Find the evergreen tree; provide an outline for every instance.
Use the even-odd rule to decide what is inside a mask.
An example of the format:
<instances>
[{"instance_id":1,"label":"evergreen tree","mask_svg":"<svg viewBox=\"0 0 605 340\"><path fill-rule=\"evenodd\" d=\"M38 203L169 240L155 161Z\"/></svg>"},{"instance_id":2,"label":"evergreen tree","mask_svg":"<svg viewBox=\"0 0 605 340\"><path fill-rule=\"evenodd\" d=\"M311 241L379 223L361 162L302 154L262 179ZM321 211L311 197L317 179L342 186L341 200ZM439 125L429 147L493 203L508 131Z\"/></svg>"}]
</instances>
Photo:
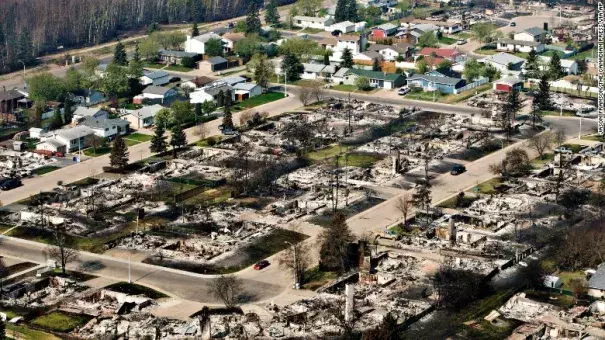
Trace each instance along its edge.
<instances>
[{"instance_id":1,"label":"evergreen tree","mask_svg":"<svg viewBox=\"0 0 605 340\"><path fill-rule=\"evenodd\" d=\"M0 340L4 340L7 339L6 334L6 325L4 320L0 319Z\"/></svg>"},{"instance_id":2,"label":"evergreen tree","mask_svg":"<svg viewBox=\"0 0 605 340\"><path fill-rule=\"evenodd\" d=\"M379 58L375 58L373 61L373 63L372 70L375 71L381 71L381 65L379 60L377 59Z\"/></svg>"},{"instance_id":3,"label":"evergreen tree","mask_svg":"<svg viewBox=\"0 0 605 340\"><path fill-rule=\"evenodd\" d=\"M346 7L346 12L345 17L346 15L346 20L353 22L358 22L359 20L357 4L357 0L348 0L348 3Z\"/></svg>"},{"instance_id":4,"label":"evergreen tree","mask_svg":"<svg viewBox=\"0 0 605 340\"><path fill-rule=\"evenodd\" d=\"M119 132L114 140L110 156L110 164L112 168L122 171L125 169L128 164L128 147L120 133Z\"/></svg>"},{"instance_id":5,"label":"evergreen tree","mask_svg":"<svg viewBox=\"0 0 605 340\"><path fill-rule=\"evenodd\" d=\"M22 60L26 65L31 63L33 59L33 49L32 40L28 30L26 29L21 32L19 41L18 46L17 60L14 61Z\"/></svg>"},{"instance_id":6,"label":"evergreen tree","mask_svg":"<svg viewBox=\"0 0 605 340\"><path fill-rule=\"evenodd\" d=\"M167 149L167 143L164 135L165 133L165 128L163 123L160 123L155 125L154 134L151 140L150 150L154 153L161 153L166 151Z\"/></svg>"},{"instance_id":7,"label":"evergreen tree","mask_svg":"<svg viewBox=\"0 0 605 340\"><path fill-rule=\"evenodd\" d=\"M177 149L182 147L186 145L187 141L185 133L182 128L181 124L176 124L172 127L171 132L171 137L170 144L173 148L173 157L176 158L177 156Z\"/></svg>"},{"instance_id":8,"label":"evergreen tree","mask_svg":"<svg viewBox=\"0 0 605 340\"><path fill-rule=\"evenodd\" d=\"M225 106L228 106L230 109L233 105L233 95L231 90L227 90L225 93Z\"/></svg>"},{"instance_id":9,"label":"evergreen tree","mask_svg":"<svg viewBox=\"0 0 605 340\"><path fill-rule=\"evenodd\" d=\"M330 65L330 59L329 61L330 54L326 51L324 54L324 61L323 59L324 65Z\"/></svg>"},{"instance_id":10,"label":"evergreen tree","mask_svg":"<svg viewBox=\"0 0 605 340\"><path fill-rule=\"evenodd\" d=\"M199 36L200 34L197 21L196 21L193 23L191 35L194 37Z\"/></svg>"},{"instance_id":11,"label":"evergreen tree","mask_svg":"<svg viewBox=\"0 0 605 340\"><path fill-rule=\"evenodd\" d=\"M121 66L126 66L128 63L125 47L121 42L119 40L115 48L114 55L114 63Z\"/></svg>"},{"instance_id":12,"label":"evergreen tree","mask_svg":"<svg viewBox=\"0 0 605 340\"><path fill-rule=\"evenodd\" d=\"M537 105L540 110L549 110L552 108L552 104L550 92L550 85L548 79L548 77L545 73L540 80L538 91L536 95Z\"/></svg>"},{"instance_id":13,"label":"evergreen tree","mask_svg":"<svg viewBox=\"0 0 605 340\"><path fill-rule=\"evenodd\" d=\"M538 71L538 66L537 53L533 48L529 53L526 61L525 68L528 73L529 77L535 77L536 72Z\"/></svg>"},{"instance_id":14,"label":"evergreen tree","mask_svg":"<svg viewBox=\"0 0 605 340\"><path fill-rule=\"evenodd\" d=\"M223 120L222 121L222 125L223 129L229 129L233 130L235 126L234 126L231 109L231 100L225 101Z\"/></svg>"},{"instance_id":15,"label":"evergreen tree","mask_svg":"<svg viewBox=\"0 0 605 340\"><path fill-rule=\"evenodd\" d=\"M558 53L554 53L550 61L549 68L549 72L552 80L556 80L560 78L562 76L561 65L560 57L559 57Z\"/></svg>"},{"instance_id":16,"label":"evergreen tree","mask_svg":"<svg viewBox=\"0 0 605 340\"><path fill-rule=\"evenodd\" d=\"M278 11L277 6L276 0L270 0L270 1L266 8L265 15L265 19L266 23L272 26L275 26L279 24L280 16Z\"/></svg>"},{"instance_id":17,"label":"evergreen tree","mask_svg":"<svg viewBox=\"0 0 605 340\"><path fill-rule=\"evenodd\" d=\"M140 62L141 60L139 51L139 47L138 42L135 46L133 53L132 58L131 60L136 62Z\"/></svg>"},{"instance_id":18,"label":"evergreen tree","mask_svg":"<svg viewBox=\"0 0 605 340\"><path fill-rule=\"evenodd\" d=\"M353 66L353 58L351 50L349 48L345 48L344 52L343 50L341 66L345 68L352 68Z\"/></svg>"},{"instance_id":19,"label":"evergreen tree","mask_svg":"<svg viewBox=\"0 0 605 340\"><path fill-rule=\"evenodd\" d=\"M321 243L320 252L320 267L330 270L344 272L350 269L351 265L349 262L349 244L354 241L354 237L346 222L346 217L341 213L336 213L334 216L330 227L325 229L320 236Z\"/></svg>"},{"instance_id":20,"label":"evergreen tree","mask_svg":"<svg viewBox=\"0 0 605 340\"><path fill-rule=\"evenodd\" d=\"M55 130L61 128L63 125L64 124L62 116L60 112L60 109L58 105L54 108L53 119L50 124L50 128L51 130Z\"/></svg>"},{"instance_id":21,"label":"evergreen tree","mask_svg":"<svg viewBox=\"0 0 605 340\"><path fill-rule=\"evenodd\" d=\"M225 96L223 91L221 90L220 90L217 95L216 101L217 103L217 107L223 107L225 104Z\"/></svg>"},{"instance_id":22,"label":"evergreen tree","mask_svg":"<svg viewBox=\"0 0 605 340\"><path fill-rule=\"evenodd\" d=\"M336 6L334 20L337 23L342 22L347 20L347 8L348 0L338 0Z\"/></svg>"},{"instance_id":23,"label":"evergreen tree","mask_svg":"<svg viewBox=\"0 0 605 340\"><path fill-rule=\"evenodd\" d=\"M71 100L67 98L67 99L64 100L63 105L63 117L65 124L67 124L71 123L72 119L73 119L72 104Z\"/></svg>"},{"instance_id":24,"label":"evergreen tree","mask_svg":"<svg viewBox=\"0 0 605 340\"><path fill-rule=\"evenodd\" d=\"M261 23L258 9L255 3L251 2L249 6L246 19L246 32L245 30L246 35L257 34L261 34Z\"/></svg>"},{"instance_id":25,"label":"evergreen tree","mask_svg":"<svg viewBox=\"0 0 605 340\"><path fill-rule=\"evenodd\" d=\"M295 81L299 79L300 73L302 69L302 65L300 61L296 55L288 53L284 57L282 63L282 68L285 72L285 76L288 81Z\"/></svg>"},{"instance_id":26,"label":"evergreen tree","mask_svg":"<svg viewBox=\"0 0 605 340\"><path fill-rule=\"evenodd\" d=\"M512 127L518 113L522 107L519 92L518 90L512 90L508 96L507 102L504 106L502 112L501 126L506 130L507 136L507 140L511 140L510 139L512 132Z\"/></svg>"},{"instance_id":27,"label":"evergreen tree","mask_svg":"<svg viewBox=\"0 0 605 340\"><path fill-rule=\"evenodd\" d=\"M194 115L196 119L196 124L197 122L198 117L201 117L203 113L202 110L202 104L200 103L196 103L194 107Z\"/></svg>"}]
</instances>

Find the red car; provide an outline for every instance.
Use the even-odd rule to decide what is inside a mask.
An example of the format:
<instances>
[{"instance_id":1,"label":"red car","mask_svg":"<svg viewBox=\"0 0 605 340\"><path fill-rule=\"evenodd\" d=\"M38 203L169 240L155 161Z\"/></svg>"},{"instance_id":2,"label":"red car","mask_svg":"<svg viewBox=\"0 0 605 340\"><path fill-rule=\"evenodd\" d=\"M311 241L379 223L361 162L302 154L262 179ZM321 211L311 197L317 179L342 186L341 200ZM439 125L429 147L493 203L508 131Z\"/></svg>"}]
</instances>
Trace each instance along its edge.
<instances>
[{"instance_id":1,"label":"red car","mask_svg":"<svg viewBox=\"0 0 605 340\"><path fill-rule=\"evenodd\" d=\"M270 265L269 261L265 260L262 260L254 265L254 270L261 270L266 267Z\"/></svg>"}]
</instances>

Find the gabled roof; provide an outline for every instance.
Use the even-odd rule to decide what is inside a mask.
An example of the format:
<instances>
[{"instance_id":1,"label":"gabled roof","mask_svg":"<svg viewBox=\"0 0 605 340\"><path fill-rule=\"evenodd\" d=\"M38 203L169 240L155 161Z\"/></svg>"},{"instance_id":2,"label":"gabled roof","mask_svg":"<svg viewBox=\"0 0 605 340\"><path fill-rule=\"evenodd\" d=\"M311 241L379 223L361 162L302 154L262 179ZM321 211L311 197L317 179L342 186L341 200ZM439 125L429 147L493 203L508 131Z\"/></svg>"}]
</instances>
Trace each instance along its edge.
<instances>
[{"instance_id":1,"label":"gabled roof","mask_svg":"<svg viewBox=\"0 0 605 340\"><path fill-rule=\"evenodd\" d=\"M356 74L356 75L372 79L384 80L389 81L395 81L399 79L403 75L391 73L385 73L378 71L365 70L361 69L355 69L353 68L348 70L349 75L350 74Z\"/></svg>"},{"instance_id":2,"label":"gabled roof","mask_svg":"<svg viewBox=\"0 0 605 340\"><path fill-rule=\"evenodd\" d=\"M349 70L349 68L342 68L337 71L337 72L333 74L333 77L341 78L345 76Z\"/></svg>"},{"instance_id":3,"label":"gabled roof","mask_svg":"<svg viewBox=\"0 0 605 340\"><path fill-rule=\"evenodd\" d=\"M355 55L353 59L360 59L357 57L361 56L365 56L371 59L382 59L382 55L379 53L375 51L366 51Z\"/></svg>"},{"instance_id":4,"label":"gabled roof","mask_svg":"<svg viewBox=\"0 0 605 340\"><path fill-rule=\"evenodd\" d=\"M523 82L517 77L513 76L509 76L496 81L496 83L505 84L512 86L513 86L521 82Z\"/></svg>"},{"instance_id":5,"label":"gabled roof","mask_svg":"<svg viewBox=\"0 0 605 340\"><path fill-rule=\"evenodd\" d=\"M436 56L444 58L451 58L455 56L460 54L460 52L456 49L440 48L436 48L427 47L423 48L417 53L418 55L429 56L434 53L435 53Z\"/></svg>"},{"instance_id":6,"label":"gabled roof","mask_svg":"<svg viewBox=\"0 0 605 340\"><path fill-rule=\"evenodd\" d=\"M392 30L397 29L397 28L398 27L391 23L387 23L380 25L375 28L382 30L387 31L388 31Z\"/></svg>"},{"instance_id":7,"label":"gabled roof","mask_svg":"<svg viewBox=\"0 0 605 340\"><path fill-rule=\"evenodd\" d=\"M514 45L525 46L536 47L542 44L540 42L528 41L521 40L507 39L499 39L498 42L499 43L514 44Z\"/></svg>"},{"instance_id":8,"label":"gabled roof","mask_svg":"<svg viewBox=\"0 0 605 340\"><path fill-rule=\"evenodd\" d=\"M543 34L547 32L541 28L537 27L532 27L522 31L529 34L535 37L536 36Z\"/></svg>"},{"instance_id":9,"label":"gabled roof","mask_svg":"<svg viewBox=\"0 0 605 340\"><path fill-rule=\"evenodd\" d=\"M89 108L80 106L74 111L73 115L83 117L91 117L95 115L100 112L106 112L106 111L99 108Z\"/></svg>"},{"instance_id":10,"label":"gabled roof","mask_svg":"<svg viewBox=\"0 0 605 340\"><path fill-rule=\"evenodd\" d=\"M215 33L211 32L207 33L205 33L198 36L191 38L198 41L199 41L203 43L207 42L207 41L212 39L216 39L220 40L221 38L220 36Z\"/></svg>"},{"instance_id":11,"label":"gabled roof","mask_svg":"<svg viewBox=\"0 0 605 340\"><path fill-rule=\"evenodd\" d=\"M229 33L225 33L222 37L224 39L229 40L233 42L236 42L245 38L245 34L244 33L240 33L230 32Z\"/></svg>"},{"instance_id":12,"label":"gabled roof","mask_svg":"<svg viewBox=\"0 0 605 340\"><path fill-rule=\"evenodd\" d=\"M47 139L37 144L47 143L55 147L67 146L66 145L66 144L60 141L55 138L47 138Z\"/></svg>"},{"instance_id":13,"label":"gabled roof","mask_svg":"<svg viewBox=\"0 0 605 340\"><path fill-rule=\"evenodd\" d=\"M90 117L86 119L80 124L90 127L92 129L104 129L109 127L116 126L124 127L129 125L130 123L128 121L121 119L102 119L90 118Z\"/></svg>"},{"instance_id":14,"label":"gabled roof","mask_svg":"<svg viewBox=\"0 0 605 340\"><path fill-rule=\"evenodd\" d=\"M330 45L332 46L337 44L338 40L334 38L324 38L317 43L320 45Z\"/></svg>"},{"instance_id":15,"label":"gabled roof","mask_svg":"<svg viewBox=\"0 0 605 340\"><path fill-rule=\"evenodd\" d=\"M75 127L67 129L63 129L54 131L54 133L58 136L59 136L68 140L72 140L90 135L94 133L92 129L87 126L81 125Z\"/></svg>"},{"instance_id":16,"label":"gabled roof","mask_svg":"<svg viewBox=\"0 0 605 340\"><path fill-rule=\"evenodd\" d=\"M146 87L142 92L142 93L147 94L161 95L163 96L165 95L170 91L174 89L169 87L154 86L153 85Z\"/></svg>"},{"instance_id":17,"label":"gabled roof","mask_svg":"<svg viewBox=\"0 0 605 340\"><path fill-rule=\"evenodd\" d=\"M224 58L219 56L214 56L216 57L212 57L208 59L207 58L207 62L211 64L212 65L227 63L228 61L228 60Z\"/></svg>"},{"instance_id":18,"label":"gabled roof","mask_svg":"<svg viewBox=\"0 0 605 340\"><path fill-rule=\"evenodd\" d=\"M444 76L452 78L461 78L461 75L458 73L449 68L443 67L441 68L439 68L432 71L430 72L436 72Z\"/></svg>"},{"instance_id":19,"label":"gabled roof","mask_svg":"<svg viewBox=\"0 0 605 340\"><path fill-rule=\"evenodd\" d=\"M10 90L6 91L0 92L0 101L4 101L21 99L25 97L23 94L18 91L14 90Z\"/></svg>"},{"instance_id":20,"label":"gabled roof","mask_svg":"<svg viewBox=\"0 0 605 340\"><path fill-rule=\"evenodd\" d=\"M161 71L155 71L144 75L144 76L153 80L154 79L159 79L170 75L166 72L164 71L159 70Z\"/></svg>"},{"instance_id":21,"label":"gabled roof","mask_svg":"<svg viewBox=\"0 0 605 340\"><path fill-rule=\"evenodd\" d=\"M317 73L321 73L325 66L324 64L317 64L303 63L304 72Z\"/></svg>"},{"instance_id":22,"label":"gabled roof","mask_svg":"<svg viewBox=\"0 0 605 340\"><path fill-rule=\"evenodd\" d=\"M231 76L229 77L225 77L220 80L232 86L238 83L241 83L246 82L246 78L244 78L240 76Z\"/></svg>"},{"instance_id":23,"label":"gabled roof","mask_svg":"<svg viewBox=\"0 0 605 340\"><path fill-rule=\"evenodd\" d=\"M601 264L596 271L591 277L588 282L588 287L600 290L605 290L605 265Z\"/></svg>"},{"instance_id":24,"label":"gabled roof","mask_svg":"<svg viewBox=\"0 0 605 340\"><path fill-rule=\"evenodd\" d=\"M311 22L318 23L324 23L329 20L331 19L327 17L321 17L301 16L294 16L293 19L296 20Z\"/></svg>"},{"instance_id":25,"label":"gabled roof","mask_svg":"<svg viewBox=\"0 0 605 340\"><path fill-rule=\"evenodd\" d=\"M484 58L484 60L490 61L501 65L508 65L509 63L516 64L521 63L525 61L525 59L516 56L508 53L501 52Z\"/></svg>"},{"instance_id":26,"label":"gabled roof","mask_svg":"<svg viewBox=\"0 0 605 340\"><path fill-rule=\"evenodd\" d=\"M362 36L358 35L348 35L344 34L339 36L336 39L339 41L354 41L356 42L360 40Z\"/></svg>"},{"instance_id":27,"label":"gabled roof","mask_svg":"<svg viewBox=\"0 0 605 340\"><path fill-rule=\"evenodd\" d=\"M449 85L454 86L463 81L465 81L463 79L446 77L434 76L420 74L416 74L408 78L408 81L416 80L418 79L422 79L427 81L436 83Z\"/></svg>"},{"instance_id":28,"label":"gabled roof","mask_svg":"<svg viewBox=\"0 0 605 340\"><path fill-rule=\"evenodd\" d=\"M154 117L158 112L164 108L164 107L158 104L154 104L156 105L145 106L140 109L131 112L131 115L142 119L150 117Z\"/></svg>"},{"instance_id":29,"label":"gabled roof","mask_svg":"<svg viewBox=\"0 0 605 340\"><path fill-rule=\"evenodd\" d=\"M196 57L199 54L195 53L182 51L170 50L161 50L160 49L159 54L163 56L171 56L181 58L187 57L192 58Z\"/></svg>"},{"instance_id":30,"label":"gabled roof","mask_svg":"<svg viewBox=\"0 0 605 340\"><path fill-rule=\"evenodd\" d=\"M410 45L402 45L398 46L392 45L374 44L370 44L369 48L367 49L370 51L374 51L378 52L383 50L388 49L395 51L402 54L407 52L408 50Z\"/></svg>"},{"instance_id":31,"label":"gabled roof","mask_svg":"<svg viewBox=\"0 0 605 340\"><path fill-rule=\"evenodd\" d=\"M567 68L571 67L578 62L576 60L568 59L560 59L560 65L563 67ZM539 57L543 62L548 63L549 63L552 58L551 57L543 56L539 56Z\"/></svg>"},{"instance_id":32,"label":"gabled roof","mask_svg":"<svg viewBox=\"0 0 605 340\"><path fill-rule=\"evenodd\" d=\"M260 86L258 84L250 83L239 83L237 84L236 84L232 87L236 90L239 90L250 91L256 87Z\"/></svg>"}]
</instances>

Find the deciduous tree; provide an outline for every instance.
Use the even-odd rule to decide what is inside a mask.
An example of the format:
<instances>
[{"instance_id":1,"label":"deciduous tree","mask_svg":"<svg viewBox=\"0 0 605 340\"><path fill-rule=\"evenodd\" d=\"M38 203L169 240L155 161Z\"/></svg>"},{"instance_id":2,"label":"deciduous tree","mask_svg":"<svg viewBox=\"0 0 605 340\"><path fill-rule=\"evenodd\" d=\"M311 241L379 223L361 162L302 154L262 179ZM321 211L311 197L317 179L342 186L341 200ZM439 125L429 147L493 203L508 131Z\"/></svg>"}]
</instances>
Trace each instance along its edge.
<instances>
[{"instance_id":1,"label":"deciduous tree","mask_svg":"<svg viewBox=\"0 0 605 340\"><path fill-rule=\"evenodd\" d=\"M221 301L222 301L226 308L231 309L238 305L238 300L243 291L244 286L242 281L234 275L221 275L221 276L211 281L210 286L212 292L215 297Z\"/></svg>"},{"instance_id":2,"label":"deciduous tree","mask_svg":"<svg viewBox=\"0 0 605 340\"><path fill-rule=\"evenodd\" d=\"M71 237L68 236L64 226L55 226L53 232L53 236L48 247L44 251L46 256L52 260L58 262L64 275L66 274L66 266L70 263L76 261L78 257L78 252L74 249L76 245Z\"/></svg>"}]
</instances>

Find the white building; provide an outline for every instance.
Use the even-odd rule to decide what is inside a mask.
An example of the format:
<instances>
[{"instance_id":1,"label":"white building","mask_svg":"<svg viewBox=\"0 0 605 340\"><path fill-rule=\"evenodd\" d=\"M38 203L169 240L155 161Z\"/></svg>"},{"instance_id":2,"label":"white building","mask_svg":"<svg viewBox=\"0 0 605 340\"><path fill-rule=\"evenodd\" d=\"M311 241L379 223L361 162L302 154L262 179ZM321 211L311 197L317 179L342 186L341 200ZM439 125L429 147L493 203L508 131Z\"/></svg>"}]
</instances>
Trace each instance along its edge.
<instances>
[{"instance_id":1,"label":"white building","mask_svg":"<svg viewBox=\"0 0 605 340\"><path fill-rule=\"evenodd\" d=\"M108 119L108 112L104 110L97 108L89 108L81 106L74 111L72 118L72 122L77 122L83 119L89 118L100 119Z\"/></svg>"},{"instance_id":2,"label":"white building","mask_svg":"<svg viewBox=\"0 0 605 340\"><path fill-rule=\"evenodd\" d=\"M501 39L496 42L497 44L496 49L501 51L520 52L524 52L528 53L534 49L538 54L544 51L545 47L542 43L538 42L521 40Z\"/></svg>"},{"instance_id":3,"label":"white building","mask_svg":"<svg viewBox=\"0 0 605 340\"><path fill-rule=\"evenodd\" d=\"M91 118L84 120L81 124L88 127L93 130L94 134L98 137L103 138L114 138L117 134L124 135L129 132L129 128L130 122L126 120L120 119L98 119Z\"/></svg>"},{"instance_id":4,"label":"white building","mask_svg":"<svg viewBox=\"0 0 605 340\"><path fill-rule=\"evenodd\" d=\"M201 54L205 54L205 45L208 40L215 39L222 41L222 37L212 32L193 37L188 35L185 44L185 51L187 52Z\"/></svg>"},{"instance_id":5,"label":"white building","mask_svg":"<svg viewBox=\"0 0 605 340\"><path fill-rule=\"evenodd\" d=\"M543 42L546 34L546 31L538 27L531 27L521 32L514 34L514 40L522 41L535 42Z\"/></svg>"},{"instance_id":6,"label":"white building","mask_svg":"<svg viewBox=\"0 0 605 340\"><path fill-rule=\"evenodd\" d=\"M561 71L567 74L572 74L574 75L579 73L577 60L567 59L561 59L560 61L561 67ZM548 70L550 66L551 57L539 56L539 61L538 65L541 70Z\"/></svg>"},{"instance_id":7,"label":"white building","mask_svg":"<svg viewBox=\"0 0 605 340\"><path fill-rule=\"evenodd\" d=\"M366 26L366 22L365 21L354 23L350 21L342 21L344 22L335 23L332 25L325 27L325 31L331 32L338 31L339 31L344 34L354 32L360 32L364 30Z\"/></svg>"},{"instance_id":8,"label":"white building","mask_svg":"<svg viewBox=\"0 0 605 340\"><path fill-rule=\"evenodd\" d=\"M139 129L148 127L154 124L154 120L157 113L163 109L164 107L158 104L154 104L156 105L145 106L140 109L130 112L125 118L130 122L131 126L135 129Z\"/></svg>"},{"instance_id":9,"label":"white building","mask_svg":"<svg viewBox=\"0 0 605 340\"><path fill-rule=\"evenodd\" d=\"M230 85L223 81L217 81L189 94L190 95L190 103L195 104L199 103L201 104L207 101L214 103L216 103L217 97L221 91L222 91L225 96L229 90L232 96L232 100L235 100L235 94L233 89Z\"/></svg>"},{"instance_id":10,"label":"white building","mask_svg":"<svg viewBox=\"0 0 605 340\"><path fill-rule=\"evenodd\" d=\"M333 18L327 17L320 17L298 16L293 17L293 26L303 28L313 28L318 29L325 30L327 26L331 26L334 22Z\"/></svg>"},{"instance_id":11,"label":"white building","mask_svg":"<svg viewBox=\"0 0 605 340\"><path fill-rule=\"evenodd\" d=\"M146 99L154 103L169 104L174 100L175 100L178 94L177 90L173 88L164 87L156 86L149 86L143 90L141 95L134 98L139 98Z\"/></svg>"},{"instance_id":12,"label":"white building","mask_svg":"<svg viewBox=\"0 0 605 340\"><path fill-rule=\"evenodd\" d=\"M303 63L303 71L301 74L301 78L303 79L310 80L314 80L320 78L321 78L321 74L326 65L322 64L317 64Z\"/></svg>"},{"instance_id":13,"label":"white building","mask_svg":"<svg viewBox=\"0 0 605 340\"><path fill-rule=\"evenodd\" d=\"M241 101L250 98L258 96L262 94L262 89L260 85L252 83L239 83L233 86L234 95L238 101Z\"/></svg>"},{"instance_id":14,"label":"white building","mask_svg":"<svg viewBox=\"0 0 605 340\"><path fill-rule=\"evenodd\" d=\"M148 85L161 86L169 83L170 79L170 74L164 71L153 71L155 72L150 72L144 75L140 78L140 81L142 85Z\"/></svg>"},{"instance_id":15,"label":"white building","mask_svg":"<svg viewBox=\"0 0 605 340\"><path fill-rule=\"evenodd\" d=\"M41 136L41 142L48 142L41 145L39 150L45 150L44 148L60 149L63 145L67 152L86 148L89 144L90 137L94 135L94 131L90 128L84 125L80 125L73 128L56 130ZM53 150L45 149L51 151Z\"/></svg>"},{"instance_id":16,"label":"white building","mask_svg":"<svg viewBox=\"0 0 605 340\"><path fill-rule=\"evenodd\" d=\"M507 74L507 71L521 71L524 63L525 63L525 59L517 57L511 54L502 52L487 57L478 61L488 64L492 66L503 73L503 74Z\"/></svg>"}]
</instances>

